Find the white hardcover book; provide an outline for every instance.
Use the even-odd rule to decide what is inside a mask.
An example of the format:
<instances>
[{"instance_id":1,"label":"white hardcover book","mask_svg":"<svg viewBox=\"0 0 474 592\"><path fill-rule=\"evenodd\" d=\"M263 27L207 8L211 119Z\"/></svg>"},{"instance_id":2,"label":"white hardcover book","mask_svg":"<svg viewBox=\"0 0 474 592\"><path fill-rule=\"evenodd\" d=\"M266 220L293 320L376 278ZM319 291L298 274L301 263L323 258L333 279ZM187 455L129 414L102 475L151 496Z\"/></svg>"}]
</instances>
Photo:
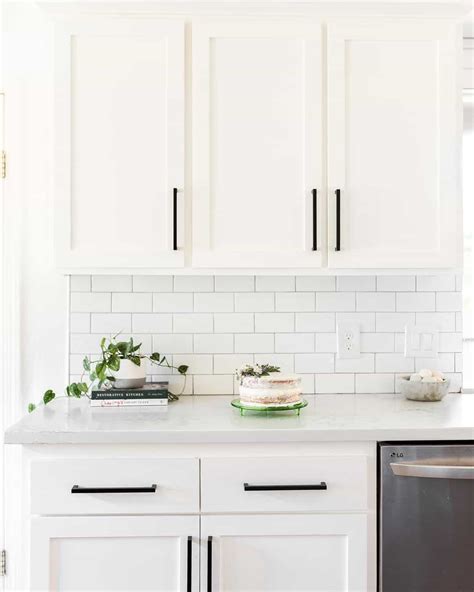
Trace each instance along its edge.
<instances>
[{"instance_id":1,"label":"white hardcover book","mask_svg":"<svg viewBox=\"0 0 474 592\"><path fill-rule=\"evenodd\" d=\"M90 407L121 407L144 406L157 406L162 407L168 405L168 399L129 399L125 400L90 400Z\"/></svg>"}]
</instances>

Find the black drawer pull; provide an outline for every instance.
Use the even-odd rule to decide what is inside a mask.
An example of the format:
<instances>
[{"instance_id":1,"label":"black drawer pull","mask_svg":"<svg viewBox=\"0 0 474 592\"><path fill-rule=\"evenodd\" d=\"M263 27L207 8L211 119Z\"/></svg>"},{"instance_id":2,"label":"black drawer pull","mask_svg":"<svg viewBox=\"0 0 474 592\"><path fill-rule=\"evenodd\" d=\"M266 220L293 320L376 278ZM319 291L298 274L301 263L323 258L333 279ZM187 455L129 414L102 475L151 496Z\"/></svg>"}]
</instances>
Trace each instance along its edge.
<instances>
[{"instance_id":1,"label":"black drawer pull","mask_svg":"<svg viewBox=\"0 0 474 592\"><path fill-rule=\"evenodd\" d=\"M173 250L176 251L178 250L177 238L178 230L178 222L177 211L178 205L177 201L178 197L178 188L174 187L173 190Z\"/></svg>"},{"instance_id":2,"label":"black drawer pull","mask_svg":"<svg viewBox=\"0 0 474 592\"><path fill-rule=\"evenodd\" d=\"M212 548L213 538L212 536L208 536L207 547L207 592L212 592Z\"/></svg>"},{"instance_id":3,"label":"black drawer pull","mask_svg":"<svg viewBox=\"0 0 474 592\"><path fill-rule=\"evenodd\" d=\"M313 211L312 228L313 232L312 237L312 250L317 252L317 189L312 189L313 207Z\"/></svg>"},{"instance_id":4,"label":"black drawer pull","mask_svg":"<svg viewBox=\"0 0 474 592\"><path fill-rule=\"evenodd\" d=\"M336 198L336 240L335 251L341 251L341 190L337 189L335 192Z\"/></svg>"},{"instance_id":5,"label":"black drawer pull","mask_svg":"<svg viewBox=\"0 0 474 592\"><path fill-rule=\"evenodd\" d=\"M192 592L192 537L188 535L187 542L187 592Z\"/></svg>"},{"instance_id":6,"label":"black drawer pull","mask_svg":"<svg viewBox=\"0 0 474 592\"><path fill-rule=\"evenodd\" d=\"M98 493L155 493L157 488L157 484L153 484L149 487L99 487L95 488L91 487L81 487L77 485L74 485L71 490L71 493L75 494Z\"/></svg>"},{"instance_id":7,"label":"black drawer pull","mask_svg":"<svg viewBox=\"0 0 474 592\"><path fill-rule=\"evenodd\" d=\"M312 484L290 485L251 485L247 483L244 483L244 491L292 491L315 490L327 490L327 486L326 482L320 482L320 484Z\"/></svg>"}]
</instances>

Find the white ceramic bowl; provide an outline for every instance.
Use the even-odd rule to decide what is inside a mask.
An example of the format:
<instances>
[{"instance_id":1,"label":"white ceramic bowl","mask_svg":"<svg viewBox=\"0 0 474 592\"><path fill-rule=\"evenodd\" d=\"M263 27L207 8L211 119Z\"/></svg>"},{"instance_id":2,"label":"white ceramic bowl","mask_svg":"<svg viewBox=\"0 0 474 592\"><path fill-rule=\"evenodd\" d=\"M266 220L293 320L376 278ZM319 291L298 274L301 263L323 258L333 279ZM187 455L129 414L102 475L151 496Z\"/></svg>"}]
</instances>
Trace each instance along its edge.
<instances>
[{"instance_id":1,"label":"white ceramic bowl","mask_svg":"<svg viewBox=\"0 0 474 592\"><path fill-rule=\"evenodd\" d=\"M410 375L399 377L400 392L409 400L430 402L442 400L448 392L450 383L449 379L444 378L442 382L427 383L410 381Z\"/></svg>"}]
</instances>

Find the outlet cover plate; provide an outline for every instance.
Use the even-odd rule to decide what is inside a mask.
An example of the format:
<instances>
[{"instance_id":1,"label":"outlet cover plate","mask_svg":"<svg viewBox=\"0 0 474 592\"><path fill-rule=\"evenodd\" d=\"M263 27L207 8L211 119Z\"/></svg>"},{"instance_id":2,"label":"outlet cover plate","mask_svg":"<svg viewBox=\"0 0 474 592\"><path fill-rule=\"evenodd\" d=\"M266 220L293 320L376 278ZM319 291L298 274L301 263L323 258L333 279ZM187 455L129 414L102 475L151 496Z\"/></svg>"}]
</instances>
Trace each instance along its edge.
<instances>
[{"instance_id":1,"label":"outlet cover plate","mask_svg":"<svg viewBox=\"0 0 474 592\"><path fill-rule=\"evenodd\" d=\"M339 322L337 325L337 356L341 359L351 359L360 358L360 326L358 323L350 322Z\"/></svg>"},{"instance_id":2,"label":"outlet cover plate","mask_svg":"<svg viewBox=\"0 0 474 592\"><path fill-rule=\"evenodd\" d=\"M405 327L405 357L418 357L435 358L438 356L439 346L439 337L438 330L432 325L420 324L416 325L410 324Z\"/></svg>"}]
</instances>

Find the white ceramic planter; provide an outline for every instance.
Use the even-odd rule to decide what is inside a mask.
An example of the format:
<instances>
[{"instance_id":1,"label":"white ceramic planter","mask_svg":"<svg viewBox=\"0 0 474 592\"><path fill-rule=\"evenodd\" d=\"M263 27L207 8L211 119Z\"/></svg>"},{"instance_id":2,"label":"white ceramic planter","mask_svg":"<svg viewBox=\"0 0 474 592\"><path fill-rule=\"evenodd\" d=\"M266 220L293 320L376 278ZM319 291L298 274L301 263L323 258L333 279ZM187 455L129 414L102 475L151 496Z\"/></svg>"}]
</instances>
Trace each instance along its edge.
<instances>
[{"instance_id":1,"label":"white ceramic planter","mask_svg":"<svg viewBox=\"0 0 474 592\"><path fill-rule=\"evenodd\" d=\"M114 382L114 387L119 388L140 388L146 383L146 359L141 359L141 364L138 366L129 360L123 359L120 362L120 369L116 372L114 372L115 381Z\"/></svg>"}]
</instances>

